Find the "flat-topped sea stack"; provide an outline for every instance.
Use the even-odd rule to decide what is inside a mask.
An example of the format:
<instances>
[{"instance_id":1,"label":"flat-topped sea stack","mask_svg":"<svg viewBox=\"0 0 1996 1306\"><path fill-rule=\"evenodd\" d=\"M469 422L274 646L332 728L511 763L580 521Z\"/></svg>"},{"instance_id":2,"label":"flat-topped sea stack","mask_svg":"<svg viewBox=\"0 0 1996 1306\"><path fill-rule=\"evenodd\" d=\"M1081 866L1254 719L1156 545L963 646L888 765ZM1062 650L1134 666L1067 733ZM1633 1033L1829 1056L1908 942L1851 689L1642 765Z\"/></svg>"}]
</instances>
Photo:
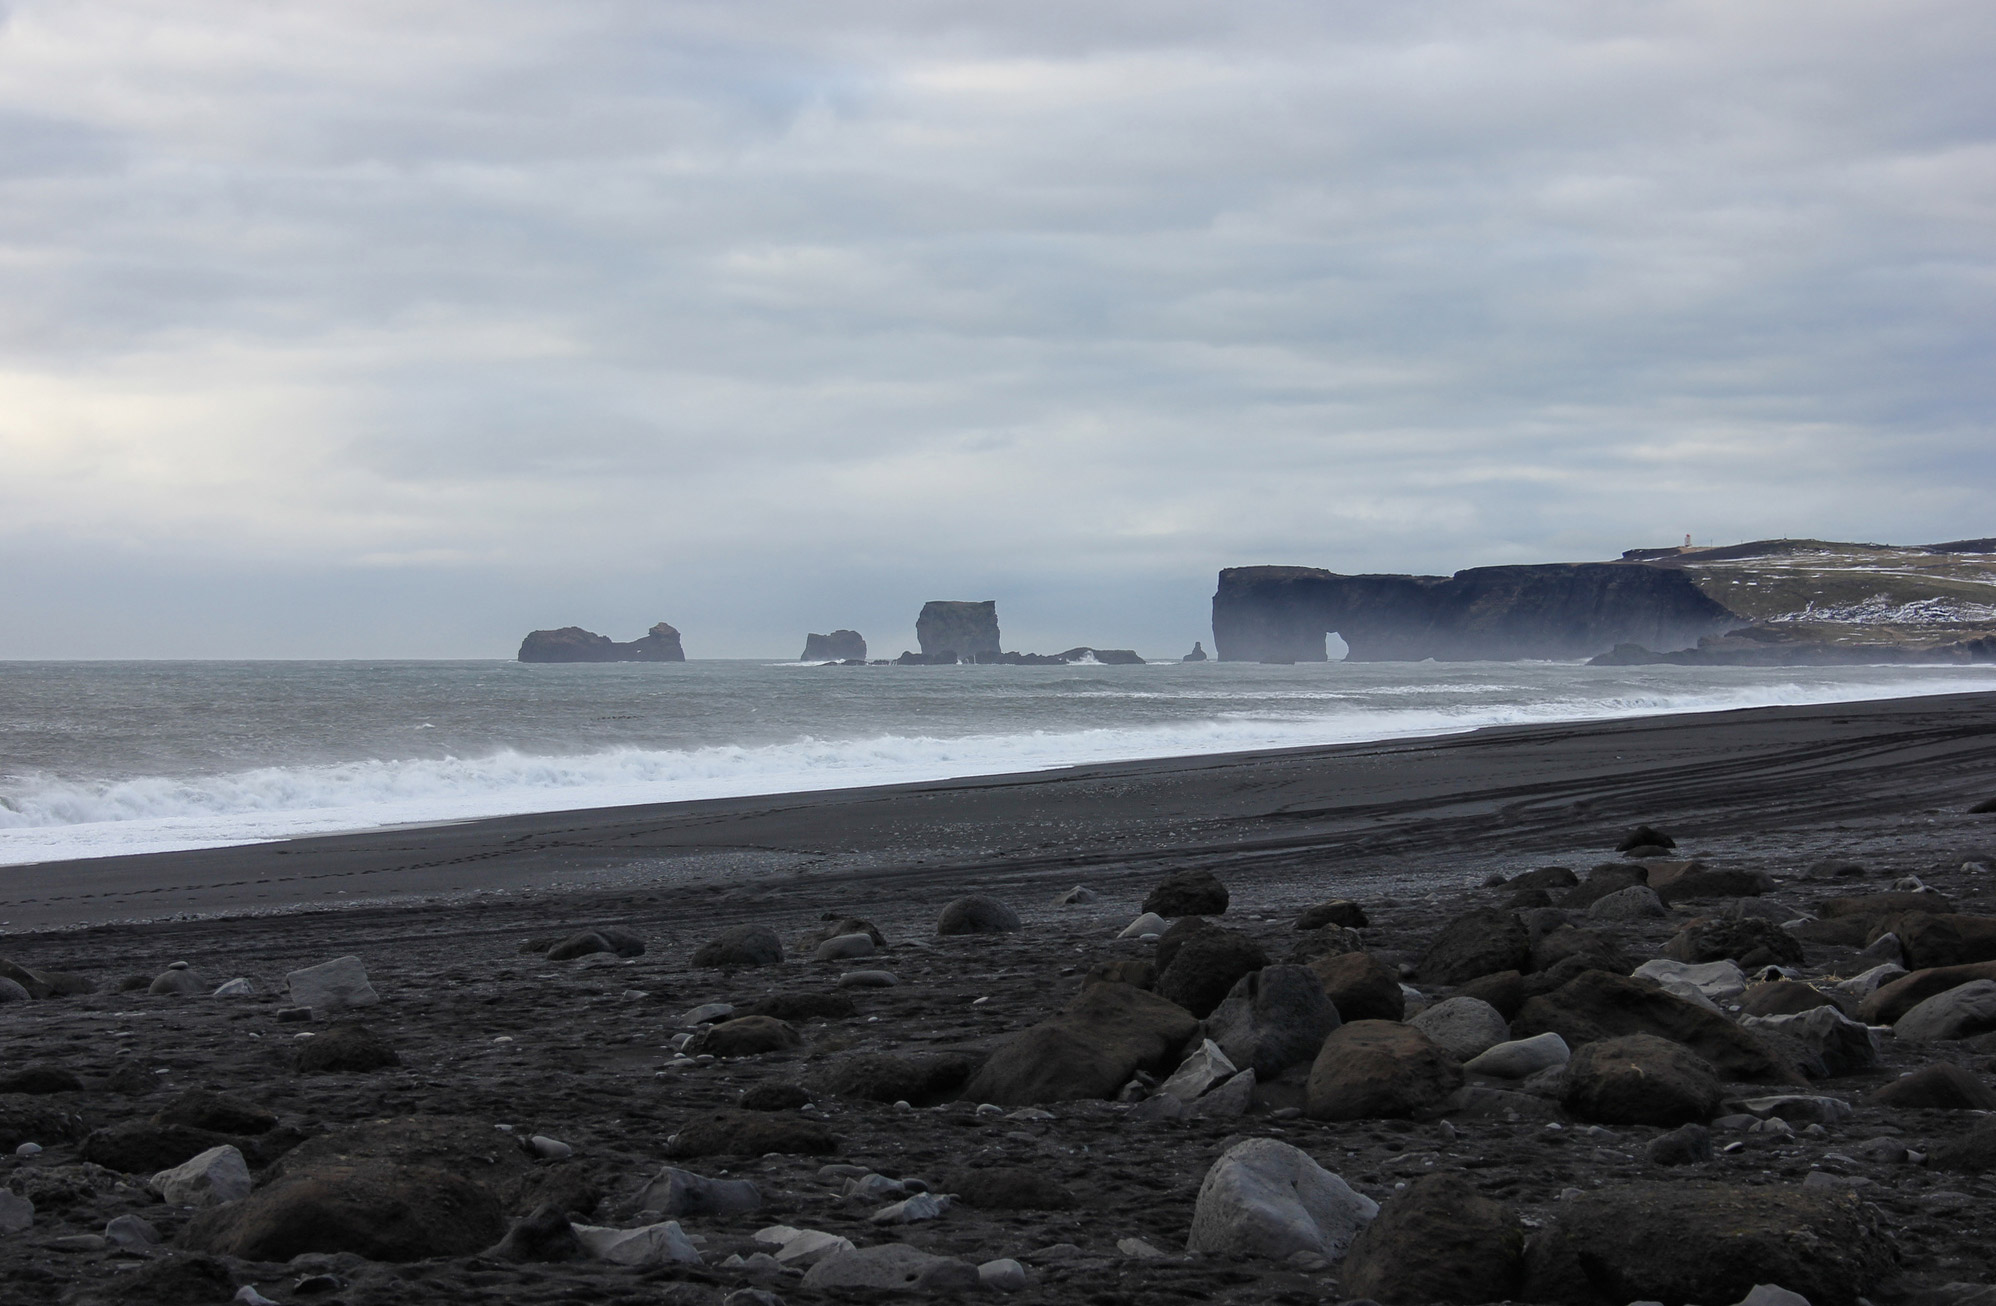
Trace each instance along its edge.
<instances>
[{"instance_id":1,"label":"flat-topped sea stack","mask_svg":"<svg viewBox=\"0 0 1996 1306\"><path fill-rule=\"evenodd\" d=\"M518 661L529 663L685 662L680 632L666 622L659 622L642 638L624 644L577 627L533 631L524 639L518 654Z\"/></svg>"},{"instance_id":2,"label":"flat-topped sea stack","mask_svg":"<svg viewBox=\"0 0 1996 1306\"><path fill-rule=\"evenodd\" d=\"M1447 577L1404 575L1343 575L1315 568L1272 565L1221 570L1212 608L1216 655L1221 661L1326 662L1326 635L1336 633L1346 642L1350 661L1585 659L1628 643L1654 649L1683 649L1710 635L1744 624L1728 608L1710 598L1679 570L1629 563L1587 563L1476 568Z\"/></svg>"},{"instance_id":3,"label":"flat-topped sea stack","mask_svg":"<svg viewBox=\"0 0 1996 1306\"><path fill-rule=\"evenodd\" d=\"M921 654L927 659L938 659L945 654L953 655L954 660L968 662L995 658L1001 652L1000 635L994 601L928 601L923 607L917 621L916 631Z\"/></svg>"},{"instance_id":4,"label":"flat-topped sea stack","mask_svg":"<svg viewBox=\"0 0 1996 1306\"><path fill-rule=\"evenodd\" d=\"M833 661L864 660L867 655L867 643L858 632L848 629L839 629L827 634L810 633L799 661Z\"/></svg>"}]
</instances>

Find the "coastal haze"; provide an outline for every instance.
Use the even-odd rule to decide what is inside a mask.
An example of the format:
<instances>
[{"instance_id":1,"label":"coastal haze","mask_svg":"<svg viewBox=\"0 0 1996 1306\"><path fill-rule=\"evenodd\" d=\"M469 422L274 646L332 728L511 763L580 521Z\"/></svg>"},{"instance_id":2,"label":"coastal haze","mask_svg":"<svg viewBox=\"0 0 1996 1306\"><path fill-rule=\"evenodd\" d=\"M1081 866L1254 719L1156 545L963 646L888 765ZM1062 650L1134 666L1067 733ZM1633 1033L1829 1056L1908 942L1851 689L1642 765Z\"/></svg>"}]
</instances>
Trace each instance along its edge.
<instances>
[{"instance_id":1,"label":"coastal haze","mask_svg":"<svg viewBox=\"0 0 1996 1306\"><path fill-rule=\"evenodd\" d=\"M695 658L791 656L805 632L855 628L888 655L913 646L912 615L929 598L997 599L1014 647L1049 652L1080 644L1177 654L1202 635L1214 572L1254 564L1445 574L1472 565L1607 560L1632 547L1798 535L1914 543L1985 535L1991 488L1991 9L1979 4L1765 6L1668 3L1612 12L1584 4L819 6L62 4L29 0L0 14L0 342L0 658L505 657L528 630L577 625L627 642L667 619Z\"/></svg>"}]
</instances>

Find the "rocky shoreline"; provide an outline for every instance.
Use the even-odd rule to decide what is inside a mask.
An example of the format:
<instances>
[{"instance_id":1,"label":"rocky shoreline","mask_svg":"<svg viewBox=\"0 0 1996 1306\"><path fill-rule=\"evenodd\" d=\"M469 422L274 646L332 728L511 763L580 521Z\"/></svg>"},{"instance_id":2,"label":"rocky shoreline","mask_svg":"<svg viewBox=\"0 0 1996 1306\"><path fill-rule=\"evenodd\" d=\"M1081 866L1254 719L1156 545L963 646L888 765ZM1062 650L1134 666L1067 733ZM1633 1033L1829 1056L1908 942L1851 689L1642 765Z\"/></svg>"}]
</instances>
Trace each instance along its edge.
<instances>
[{"instance_id":1,"label":"rocky shoreline","mask_svg":"<svg viewBox=\"0 0 1996 1306\"><path fill-rule=\"evenodd\" d=\"M1767 1283L1821 1306L1996 1303L1992 1247L1996 1026L1996 813L1971 811L1996 759L1974 745L1923 772L1905 741L1875 805L1820 806L1839 781L1795 751L1726 778L1733 792L1761 786L1752 820L1655 780L1635 820L1571 809L1564 823L1481 815L1438 826L1440 805L1368 820L1374 841L1265 859L1185 858L1174 868L1124 859L869 878L707 871L602 886L325 911L94 925L7 935L0 1096L0 1274L9 1303L294 1303L842 1301L934 1296L1021 1301L1736 1303ZM932 788L895 799L897 819L952 798ZM1016 799L1024 820L1057 801L1045 791ZM1239 770L1273 779L1286 763L1270 758Z\"/></svg>"}]
</instances>

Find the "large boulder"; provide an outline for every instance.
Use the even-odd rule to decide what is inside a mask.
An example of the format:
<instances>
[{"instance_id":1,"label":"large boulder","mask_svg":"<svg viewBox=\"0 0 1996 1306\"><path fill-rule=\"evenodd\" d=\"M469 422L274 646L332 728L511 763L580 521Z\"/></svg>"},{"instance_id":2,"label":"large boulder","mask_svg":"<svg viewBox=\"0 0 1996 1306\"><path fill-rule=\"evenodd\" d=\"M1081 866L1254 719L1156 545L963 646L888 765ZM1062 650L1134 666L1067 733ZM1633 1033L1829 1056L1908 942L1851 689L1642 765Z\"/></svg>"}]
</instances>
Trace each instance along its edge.
<instances>
[{"instance_id":1,"label":"large boulder","mask_svg":"<svg viewBox=\"0 0 1996 1306\"><path fill-rule=\"evenodd\" d=\"M1907 966L1914 971L1996 961L1996 918L1919 910L1880 919L1874 922L1869 931L1870 940L1888 932L1897 936L1904 951Z\"/></svg>"},{"instance_id":2,"label":"large boulder","mask_svg":"<svg viewBox=\"0 0 1996 1306\"><path fill-rule=\"evenodd\" d=\"M1682 1045L1646 1033L1591 1042L1573 1054L1565 1072L1562 1104L1575 1118L1610 1125L1673 1126L1710 1121L1722 1101L1722 1088L1710 1065Z\"/></svg>"},{"instance_id":3,"label":"large boulder","mask_svg":"<svg viewBox=\"0 0 1996 1306\"><path fill-rule=\"evenodd\" d=\"M1343 1025L1327 1037L1310 1072L1307 1089L1307 1114L1318 1120L1347 1120L1382 1117L1414 1117L1434 1110L1464 1082L1461 1064L1417 1028L1385 1021L1365 1020Z\"/></svg>"},{"instance_id":4,"label":"large boulder","mask_svg":"<svg viewBox=\"0 0 1996 1306\"><path fill-rule=\"evenodd\" d=\"M1307 966L1319 979L1343 1021L1373 1020L1400 1021L1405 1013L1405 995L1394 969L1367 951L1318 957Z\"/></svg>"},{"instance_id":5,"label":"large boulder","mask_svg":"<svg viewBox=\"0 0 1996 1306\"><path fill-rule=\"evenodd\" d=\"M961 1052L897 1053L861 1051L818 1065L811 1078L812 1089L820 1093L886 1103L905 1101L916 1107L930 1107L956 1098L986 1059L980 1054Z\"/></svg>"},{"instance_id":6,"label":"large boulder","mask_svg":"<svg viewBox=\"0 0 1996 1306\"><path fill-rule=\"evenodd\" d=\"M764 926L746 924L731 928L700 946L692 955L691 964L694 968L713 969L755 967L782 963L784 955L780 940L774 931Z\"/></svg>"},{"instance_id":7,"label":"large boulder","mask_svg":"<svg viewBox=\"0 0 1996 1306\"><path fill-rule=\"evenodd\" d=\"M1522 976L1517 971L1506 971L1484 976L1459 987L1456 996L1474 998L1491 1006L1507 1023L1515 1017L1526 996Z\"/></svg>"},{"instance_id":8,"label":"large boulder","mask_svg":"<svg viewBox=\"0 0 1996 1306\"><path fill-rule=\"evenodd\" d=\"M1417 973L1424 982L1442 985L1459 985L1487 974L1509 970L1523 970L1531 964L1531 941L1528 930L1516 913L1500 909L1479 909L1457 916L1446 923L1432 941L1417 964Z\"/></svg>"},{"instance_id":9,"label":"large boulder","mask_svg":"<svg viewBox=\"0 0 1996 1306\"><path fill-rule=\"evenodd\" d=\"M1343 899L1332 899L1306 908L1297 918L1293 928L1299 931L1313 931L1329 926L1357 929L1368 927L1369 921L1363 909L1358 903Z\"/></svg>"},{"instance_id":10,"label":"large boulder","mask_svg":"<svg viewBox=\"0 0 1996 1306\"><path fill-rule=\"evenodd\" d=\"M283 1176L379 1162L391 1166L404 1165L444 1171L466 1178L494 1195L502 1206L511 1207L518 1202L536 1172L531 1158L508 1137L497 1132L490 1121L454 1116L419 1115L370 1119L309 1138L284 1154L262 1177L266 1183Z\"/></svg>"},{"instance_id":11,"label":"large boulder","mask_svg":"<svg viewBox=\"0 0 1996 1306\"><path fill-rule=\"evenodd\" d=\"M1866 1026L1847 1017L1833 1006L1821 1006L1797 1013L1761 1017L1745 1016L1740 1021L1741 1027L1759 1035L1773 1035L1776 1046L1800 1051L1794 1059L1811 1078L1825 1078L1866 1072L1879 1066L1880 1054L1875 1037Z\"/></svg>"},{"instance_id":12,"label":"large boulder","mask_svg":"<svg viewBox=\"0 0 1996 1306\"><path fill-rule=\"evenodd\" d=\"M1772 891L1774 883L1765 872L1742 869L1714 869L1693 861L1675 875L1659 876L1653 868L1648 882L1664 904L1672 905L1688 900L1757 897Z\"/></svg>"},{"instance_id":13,"label":"large boulder","mask_svg":"<svg viewBox=\"0 0 1996 1306\"><path fill-rule=\"evenodd\" d=\"M1198 1193L1187 1249L1194 1252L1284 1260L1299 1253L1311 1253L1333 1262L1342 1258L1360 1229L1377 1215L1379 1207L1293 1145L1259 1137L1234 1144L1209 1168Z\"/></svg>"},{"instance_id":14,"label":"large boulder","mask_svg":"<svg viewBox=\"0 0 1996 1306\"><path fill-rule=\"evenodd\" d=\"M1893 1032L1900 1040L1926 1042L1957 1040L1996 1030L1996 980L1976 980L1938 993L1916 1004L1893 1024Z\"/></svg>"},{"instance_id":15,"label":"large boulder","mask_svg":"<svg viewBox=\"0 0 1996 1306\"><path fill-rule=\"evenodd\" d=\"M1557 1224L1532 1242L1521 1300L1576 1306L1621 1306L1632 1301L1736 1303L1760 1284L1775 1284L1806 1297L1813 1306L1851 1306L1895 1265L1894 1246L1877 1213L1848 1190L1687 1181L1633 1183L1580 1192L1561 1203Z\"/></svg>"},{"instance_id":16,"label":"large boulder","mask_svg":"<svg viewBox=\"0 0 1996 1306\"><path fill-rule=\"evenodd\" d=\"M1408 1023L1419 1029L1458 1060L1466 1062L1509 1038L1508 1022L1494 1006L1478 998L1458 995L1428 1007Z\"/></svg>"},{"instance_id":17,"label":"large boulder","mask_svg":"<svg viewBox=\"0 0 1996 1306\"><path fill-rule=\"evenodd\" d=\"M491 1192L460 1173L436 1167L370 1159L346 1164L328 1161L292 1168L244 1198L197 1214L183 1238L189 1248L252 1261L284 1261L305 1253L353 1253L372 1261L403 1262L474 1254L492 1245L507 1232L502 1206Z\"/></svg>"},{"instance_id":18,"label":"large boulder","mask_svg":"<svg viewBox=\"0 0 1996 1306\"><path fill-rule=\"evenodd\" d=\"M1758 917L1703 917L1688 923L1663 946L1664 954L1669 958L1690 963L1703 963L1732 959L1748 970L1770 965L1800 965L1804 959L1802 944L1776 924Z\"/></svg>"},{"instance_id":19,"label":"large boulder","mask_svg":"<svg viewBox=\"0 0 1996 1306\"><path fill-rule=\"evenodd\" d=\"M1552 993L1529 998L1512 1024L1512 1032L1521 1038L1547 1032L1557 1032L1572 1047L1624 1035L1649 1033L1687 1046L1728 1079L1776 1083L1802 1083L1800 1070L1768 1045L1715 1011L1680 998L1645 980L1589 970Z\"/></svg>"},{"instance_id":20,"label":"large boulder","mask_svg":"<svg viewBox=\"0 0 1996 1306\"><path fill-rule=\"evenodd\" d=\"M295 1064L301 1073L363 1073L402 1064L400 1056L385 1037L357 1022L342 1022L301 1043L295 1055Z\"/></svg>"},{"instance_id":21,"label":"large boulder","mask_svg":"<svg viewBox=\"0 0 1996 1306\"><path fill-rule=\"evenodd\" d=\"M1976 981L1996 981L1996 961L1932 968L1906 974L1876 988L1859 1003L1858 1017L1869 1024L1894 1024L1917 1005L1938 994Z\"/></svg>"},{"instance_id":22,"label":"large boulder","mask_svg":"<svg viewBox=\"0 0 1996 1306\"><path fill-rule=\"evenodd\" d=\"M1050 1020L1017 1033L1001 1044L966 1086L962 1096L976 1102L1012 1106L1087 1098L1112 1098L1140 1070L1158 1075L1170 1071L1200 1032L1199 1020L1178 1004L1126 984L1098 982L1086 984L1064 1012Z\"/></svg>"},{"instance_id":23,"label":"large boulder","mask_svg":"<svg viewBox=\"0 0 1996 1306\"><path fill-rule=\"evenodd\" d=\"M1593 867L1586 879L1560 896L1559 905L1566 908L1586 908L1601 898L1632 886L1647 884L1647 870L1639 864L1607 863Z\"/></svg>"},{"instance_id":24,"label":"large boulder","mask_svg":"<svg viewBox=\"0 0 1996 1306\"><path fill-rule=\"evenodd\" d=\"M1241 977L1206 1022L1206 1033L1236 1067L1253 1069L1260 1080L1273 1079L1289 1067L1313 1061L1325 1037L1342 1022L1316 973L1303 966L1269 966Z\"/></svg>"},{"instance_id":25,"label":"large boulder","mask_svg":"<svg viewBox=\"0 0 1996 1306\"><path fill-rule=\"evenodd\" d=\"M1177 948L1156 979L1155 992L1202 1018L1212 1013L1243 977L1268 965L1269 959L1254 939L1240 932L1216 927L1194 933Z\"/></svg>"},{"instance_id":26,"label":"large boulder","mask_svg":"<svg viewBox=\"0 0 1996 1306\"><path fill-rule=\"evenodd\" d=\"M241 1152L232 1145L222 1145L203 1152L176 1166L156 1173L151 1178L151 1186L166 1204L185 1207L206 1207L242 1199L251 1193L252 1181L248 1166Z\"/></svg>"},{"instance_id":27,"label":"large boulder","mask_svg":"<svg viewBox=\"0 0 1996 1306\"><path fill-rule=\"evenodd\" d=\"M1570 971L1568 978L1586 969L1604 970L1619 974L1628 974L1632 965L1617 936L1600 930L1561 924L1539 935L1532 946L1528 965L1536 978L1564 967Z\"/></svg>"},{"instance_id":28,"label":"large boulder","mask_svg":"<svg viewBox=\"0 0 1996 1306\"><path fill-rule=\"evenodd\" d=\"M788 1023L770 1016L757 1015L734 1018L711 1025L697 1037L690 1049L693 1053L725 1057L744 1057L791 1049L802 1045L802 1036Z\"/></svg>"},{"instance_id":29,"label":"large boulder","mask_svg":"<svg viewBox=\"0 0 1996 1306\"><path fill-rule=\"evenodd\" d=\"M1757 983L1745 990L1741 999L1741 1011L1743 1015L1759 1017L1793 1015L1823 1007L1844 1008L1839 997L1809 984L1790 980L1778 980L1771 982Z\"/></svg>"},{"instance_id":30,"label":"large boulder","mask_svg":"<svg viewBox=\"0 0 1996 1306\"><path fill-rule=\"evenodd\" d=\"M1142 910L1169 919L1191 916L1207 916L1225 914L1231 897L1225 886L1208 870L1188 869L1171 873L1153 889L1143 901Z\"/></svg>"},{"instance_id":31,"label":"large boulder","mask_svg":"<svg viewBox=\"0 0 1996 1306\"><path fill-rule=\"evenodd\" d=\"M318 1016L351 1008L376 1005L381 1001L370 981L362 961L357 956L345 956L286 974L285 980L292 1005L309 1008Z\"/></svg>"},{"instance_id":32,"label":"large boulder","mask_svg":"<svg viewBox=\"0 0 1996 1306\"><path fill-rule=\"evenodd\" d=\"M936 933L940 936L948 936L1018 932L1023 926L1016 912L1002 902L984 895L969 895L952 900L939 915Z\"/></svg>"},{"instance_id":33,"label":"large boulder","mask_svg":"<svg viewBox=\"0 0 1996 1306\"><path fill-rule=\"evenodd\" d=\"M1611 921L1631 921L1645 919L1660 919L1668 916L1668 911L1659 895L1647 885L1633 885L1602 897L1589 906L1587 913L1591 919Z\"/></svg>"},{"instance_id":34,"label":"large boulder","mask_svg":"<svg viewBox=\"0 0 1996 1306\"><path fill-rule=\"evenodd\" d=\"M1878 1088L1869 1097L1873 1105L1899 1109L1964 1110L1987 1111L1996 1110L1996 1093L1980 1078L1971 1072L1951 1063L1938 1063L1916 1070Z\"/></svg>"},{"instance_id":35,"label":"large boulder","mask_svg":"<svg viewBox=\"0 0 1996 1306\"><path fill-rule=\"evenodd\" d=\"M1482 1195L1461 1175L1437 1174L1422 1178L1387 1202L1378 1216L1359 1233L1339 1274L1339 1293L1347 1299L1364 1298L1394 1306L1424 1306L1428 1303L1475 1303L1511 1299L1522 1281L1526 1239L1516 1212Z\"/></svg>"}]
</instances>

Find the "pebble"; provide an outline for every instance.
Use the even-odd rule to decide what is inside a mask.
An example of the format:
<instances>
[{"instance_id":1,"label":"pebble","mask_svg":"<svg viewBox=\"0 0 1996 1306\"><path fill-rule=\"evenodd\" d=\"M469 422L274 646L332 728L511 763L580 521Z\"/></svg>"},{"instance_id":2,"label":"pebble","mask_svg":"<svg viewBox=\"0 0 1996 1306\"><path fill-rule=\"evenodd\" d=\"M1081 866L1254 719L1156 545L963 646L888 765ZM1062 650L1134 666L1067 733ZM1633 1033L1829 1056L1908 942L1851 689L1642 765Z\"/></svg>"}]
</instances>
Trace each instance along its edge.
<instances>
[{"instance_id":1,"label":"pebble","mask_svg":"<svg viewBox=\"0 0 1996 1306\"><path fill-rule=\"evenodd\" d=\"M40 1145L31 1141L19 1143L14 1152L16 1156L24 1159L35 1156L41 1153L43 1149Z\"/></svg>"},{"instance_id":2,"label":"pebble","mask_svg":"<svg viewBox=\"0 0 1996 1306\"><path fill-rule=\"evenodd\" d=\"M543 1135L533 1135L529 1140L529 1146L535 1155L543 1159L556 1160L566 1160L574 1155L574 1147L557 1139Z\"/></svg>"}]
</instances>

